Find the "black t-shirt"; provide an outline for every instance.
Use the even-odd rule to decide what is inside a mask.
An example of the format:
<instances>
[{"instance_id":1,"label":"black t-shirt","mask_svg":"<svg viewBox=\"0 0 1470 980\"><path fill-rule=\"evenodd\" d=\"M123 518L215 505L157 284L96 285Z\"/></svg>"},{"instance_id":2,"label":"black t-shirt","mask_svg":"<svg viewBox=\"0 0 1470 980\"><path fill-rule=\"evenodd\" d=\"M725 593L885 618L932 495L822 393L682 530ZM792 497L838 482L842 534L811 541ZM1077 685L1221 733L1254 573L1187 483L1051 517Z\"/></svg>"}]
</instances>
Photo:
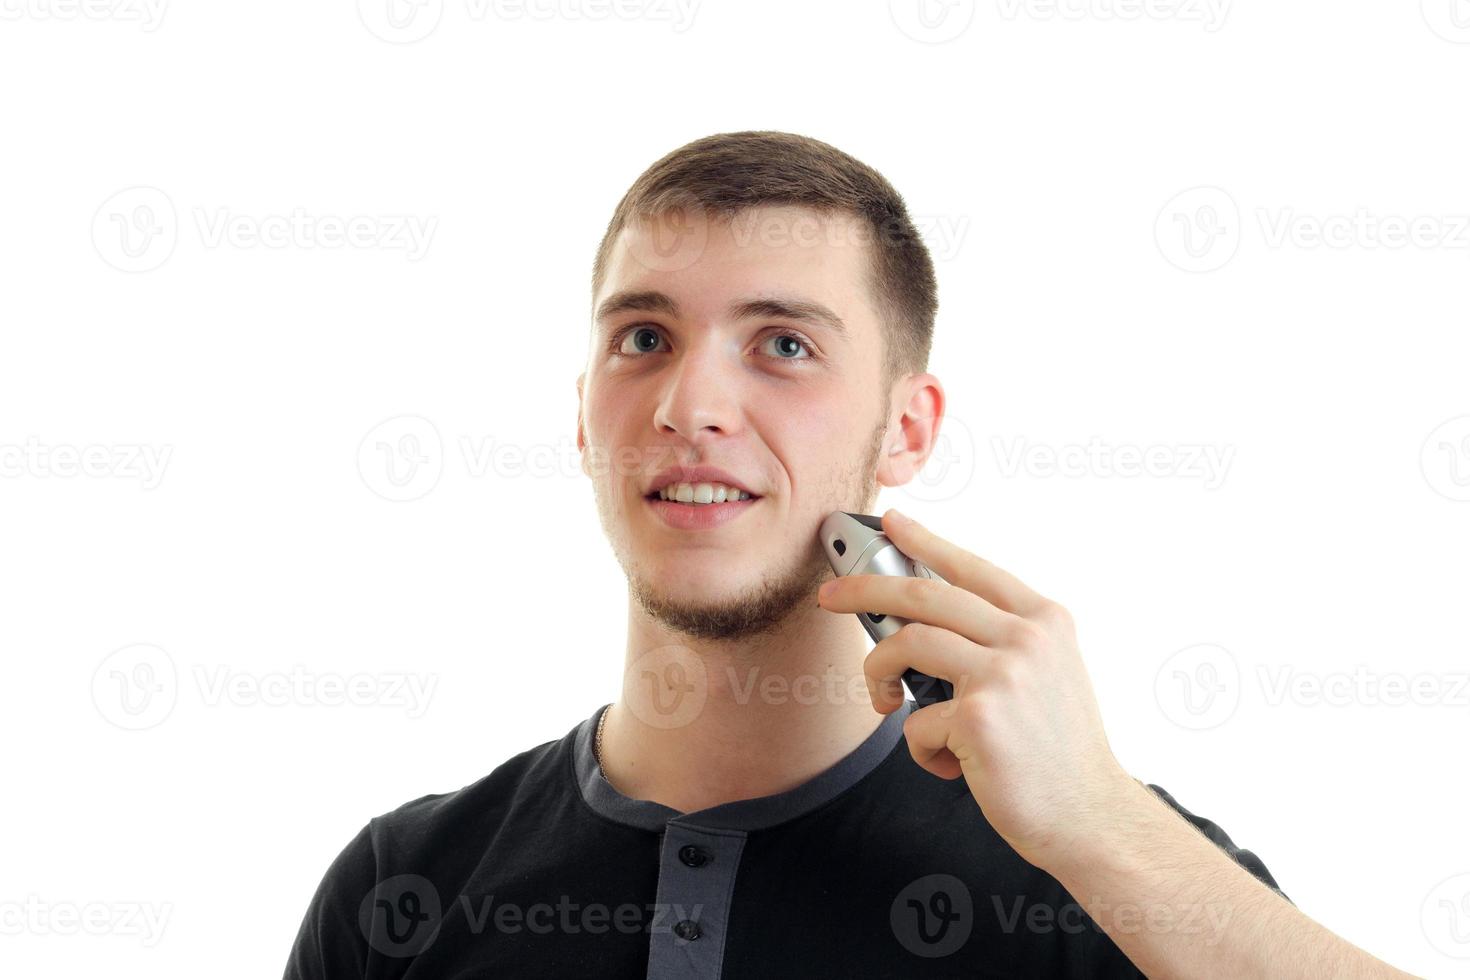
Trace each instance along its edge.
<instances>
[{"instance_id":1,"label":"black t-shirt","mask_svg":"<svg viewBox=\"0 0 1470 980\"><path fill-rule=\"evenodd\" d=\"M563 737L524 751L457 792L425 796L369 821L331 864L310 903L285 969L286 980L409 978L744 977L1138 977L1142 975L1053 877L1022 859L989 825L963 779L943 780L916 766L902 740L902 719L916 707L910 700L837 765L790 791L684 814L654 802L626 798L602 777L591 746L601 708ZM1187 811L1159 786L1148 787L1266 885L1280 891L1264 864L1212 822ZM1206 937L1212 925L1205 910L1194 925Z\"/></svg>"}]
</instances>

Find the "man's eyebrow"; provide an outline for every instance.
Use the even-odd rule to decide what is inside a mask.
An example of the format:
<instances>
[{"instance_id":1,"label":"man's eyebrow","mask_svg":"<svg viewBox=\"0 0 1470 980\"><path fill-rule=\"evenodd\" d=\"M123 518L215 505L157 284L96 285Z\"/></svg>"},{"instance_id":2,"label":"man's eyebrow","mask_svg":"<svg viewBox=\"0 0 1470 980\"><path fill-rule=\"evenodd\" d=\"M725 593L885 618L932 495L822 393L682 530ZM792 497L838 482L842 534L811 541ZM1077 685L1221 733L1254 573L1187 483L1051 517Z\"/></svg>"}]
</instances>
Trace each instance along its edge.
<instances>
[{"instance_id":1,"label":"man's eyebrow","mask_svg":"<svg viewBox=\"0 0 1470 980\"><path fill-rule=\"evenodd\" d=\"M843 338L847 338L847 328L841 318L826 306L813 301L783 297L761 297L735 301L728 309L729 316L734 319L779 318L823 326ZM679 305L668 295L658 291L647 290L643 291L623 291L613 294L599 305L595 319L600 322L626 312L641 312L658 313L674 318L679 316Z\"/></svg>"},{"instance_id":2,"label":"man's eyebrow","mask_svg":"<svg viewBox=\"0 0 1470 980\"><path fill-rule=\"evenodd\" d=\"M817 302L783 297L767 297L740 301L732 304L729 310L730 317L737 319L766 318L778 318L813 324L824 327L841 337L846 338L848 329L839 316L827 307Z\"/></svg>"},{"instance_id":3,"label":"man's eyebrow","mask_svg":"<svg viewBox=\"0 0 1470 980\"><path fill-rule=\"evenodd\" d=\"M650 290L640 291L626 290L615 293L600 304L595 315L595 321L600 322L626 312L641 312L660 313L670 317L679 316L677 303L665 293Z\"/></svg>"}]
</instances>

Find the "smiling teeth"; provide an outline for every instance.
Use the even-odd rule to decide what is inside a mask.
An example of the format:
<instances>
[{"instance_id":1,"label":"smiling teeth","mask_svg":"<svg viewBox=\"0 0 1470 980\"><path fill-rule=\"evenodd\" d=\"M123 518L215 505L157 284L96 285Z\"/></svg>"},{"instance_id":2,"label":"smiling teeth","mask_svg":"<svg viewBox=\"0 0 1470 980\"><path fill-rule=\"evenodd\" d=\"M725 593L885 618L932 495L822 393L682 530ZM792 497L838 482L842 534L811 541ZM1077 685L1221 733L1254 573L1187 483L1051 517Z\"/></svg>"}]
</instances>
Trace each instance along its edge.
<instances>
[{"instance_id":1,"label":"smiling teeth","mask_svg":"<svg viewBox=\"0 0 1470 980\"><path fill-rule=\"evenodd\" d=\"M696 484L678 483L659 489L659 499L697 505L747 500L752 496L747 492L721 484L703 483Z\"/></svg>"}]
</instances>

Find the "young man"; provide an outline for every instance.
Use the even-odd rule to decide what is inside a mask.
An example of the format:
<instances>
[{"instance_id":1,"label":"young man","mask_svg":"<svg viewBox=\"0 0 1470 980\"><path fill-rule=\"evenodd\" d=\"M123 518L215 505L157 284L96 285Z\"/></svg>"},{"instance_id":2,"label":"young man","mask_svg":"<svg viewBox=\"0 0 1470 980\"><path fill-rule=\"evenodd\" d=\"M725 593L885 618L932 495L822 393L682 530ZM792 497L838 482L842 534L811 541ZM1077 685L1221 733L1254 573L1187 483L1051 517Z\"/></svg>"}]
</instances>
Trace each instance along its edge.
<instances>
[{"instance_id":1,"label":"young man","mask_svg":"<svg viewBox=\"0 0 1470 980\"><path fill-rule=\"evenodd\" d=\"M286 978L597 977L1250 976L1401 975L1298 912L1257 857L1160 789L1130 777L1112 755L1066 611L1002 570L890 511L882 526L900 549L929 565L944 581L851 576L819 598L818 587L832 576L816 530L833 511L869 512L880 487L906 484L933 451L946 400L938 378L925 372L937 305L933 266L898 194L879 173L825 143L787 133L749 132L709 136L674 151L645 171L619 204L595 258L590 357L579 379L578 444L604 529L628 578L629 614L622 695L559 739L526 750L460 791L421 798L371 820L331 865L304 917ZM917 709L896 679L909 666L953 682L954 699ZM854 612L897 614L915 622L871 649Z\"/></svg>"}]
</instances>

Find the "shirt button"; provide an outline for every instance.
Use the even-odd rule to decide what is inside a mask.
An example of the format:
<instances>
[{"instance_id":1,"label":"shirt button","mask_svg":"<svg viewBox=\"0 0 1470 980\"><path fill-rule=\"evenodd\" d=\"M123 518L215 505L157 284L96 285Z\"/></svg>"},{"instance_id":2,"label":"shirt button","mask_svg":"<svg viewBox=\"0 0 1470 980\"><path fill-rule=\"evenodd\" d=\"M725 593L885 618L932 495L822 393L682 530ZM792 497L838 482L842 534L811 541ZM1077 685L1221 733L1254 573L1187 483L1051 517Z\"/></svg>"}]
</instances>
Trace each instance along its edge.
<instances>
[{"instance_id":1,"label":"shirt button","mask_svg":"<svg viewBox=\"0 0 1470 980\"><path fill-rule=\"evenodd\" d=\"M692 844L681 847L678 853L681 862L690 867L701 867L710 860L710 855L702 848Z\"/></svg>"},{"instance_id":2,"label":"shirt button","mask_svg":"<svg viewBox=\"0 0 1470 980\"><path fill-rule=\"evenodd\" d=\"M674 925L673 930L680 938L691 941L700 937L700 929L696 921L686 919L679 922Z\"/></svg>"}]
</instances>

